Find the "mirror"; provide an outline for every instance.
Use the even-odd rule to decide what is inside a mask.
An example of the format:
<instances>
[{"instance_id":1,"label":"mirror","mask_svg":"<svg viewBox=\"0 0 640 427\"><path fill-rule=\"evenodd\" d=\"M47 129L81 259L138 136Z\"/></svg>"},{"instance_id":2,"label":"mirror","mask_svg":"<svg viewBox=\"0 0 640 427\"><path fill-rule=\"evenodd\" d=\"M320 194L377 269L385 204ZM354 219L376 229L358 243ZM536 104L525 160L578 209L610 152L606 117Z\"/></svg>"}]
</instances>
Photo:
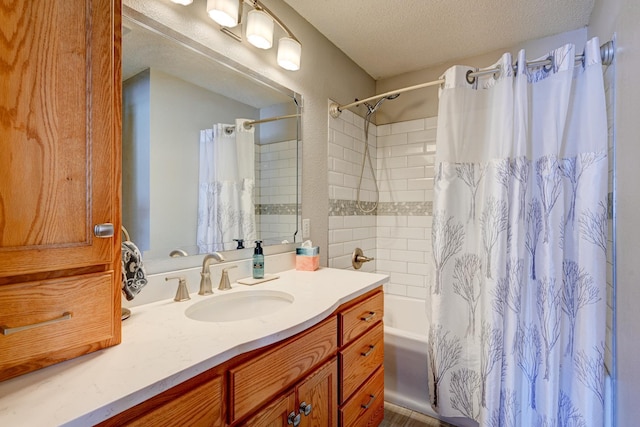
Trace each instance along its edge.
<instances>
[{"instance_id":1,"label":"mirror","mask_svg":"<svg viewBox=\"0 0 640 427\"><path fill-rule=\"evenodd\" d=\"M299 241L301 156L300 149L300 129L301 97L294 92L251 71L156 21L125 6L123 13L123 226L142 253L149 273L157 272L156 264L168 269L198 266L202 257L193 256L213 251L226 251L228 260L251 256L251 251L237 251L239 244L235 239L244 239L246 249L254 246L253 240L263 240L267 253L274 253L267 247ZM225 191L203 189L212 172L217 186L229 178L219 178L217 171L224 169L233 175L243 175L235 185L232 198L243 199L243 212L220 209L228 200ZM206 149L201 139L224 141L225 133L230 137L222 151L216 151L216 160L200 163ZM213 215L207 230L202 220ZM223 130L207 134L201 131L214 128ZM208 166L224 156L224 160L214 167ZM242 123L258 121L247 129ZM248 203L246 188L253 192ZM219 235L211 241L211 229ZM212 206L218 211L209 216ZM255 219L246 222L251 213Z\"/></svg>"}]
</instances>

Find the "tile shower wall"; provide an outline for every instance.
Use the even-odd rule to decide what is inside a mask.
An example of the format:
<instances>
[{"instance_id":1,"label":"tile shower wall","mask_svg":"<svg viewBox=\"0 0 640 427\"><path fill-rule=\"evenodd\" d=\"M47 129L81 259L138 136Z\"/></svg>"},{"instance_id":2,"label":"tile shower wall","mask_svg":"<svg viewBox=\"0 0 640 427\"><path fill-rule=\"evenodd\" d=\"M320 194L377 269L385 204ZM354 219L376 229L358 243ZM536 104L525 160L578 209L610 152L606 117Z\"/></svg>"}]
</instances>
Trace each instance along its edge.
<instances>
[{"instance_id":1,"label":"tile shower wall","mask_svg":"<svg viewBox=\"0 0 640 427\"><path fill-rule=\"evenodd\" d=\"M369 145L380 191L379 204L373 213L364 213L356 207L358 183L364 152L364 120L350 111L344 111L338 119L329 118L329 187L330 205L328 258L330 267L341 268L351 268L351 253L356 246L362 248L366 255L375 257L375 261L364 264L362 270L390 274L390 281L385 287L385 292L419 298L426 298L432 270L431 253L431 216L433 193L433 167L435 147L435 118L415 120L369 128ZM367 163L364 175L361 196L365 210L374 209L375 187Z\"/></svg>"},{"instance_id":2,"label":"tile shower wall","mask_svg":"<svg viewBox=\"0 0 640 427\"><path fill-rule=\"evenodd\" d=\"M378 126L377 130L378 160L378 171L381 203L378 210L377 225L377 242L378 272L389 274L391 279L386 289L388 293L424 299L427 297L433 270L431 248L431 233L435 143L437 118L427 118Z\"/></svg>"},{"instance_id":3,"label":"tile shower wall","mask_svg":"<svg viewBox=\"0 0 640 427\"><path fill-rule=\"evenodd\" d=\"M330 202L329 211L328 261L329 267L340 268L351 268L351 254L356 247L360 247L367 256L376 258L376 260L364 264L361 270L372 272L377 269L376 238L376 219L375 212L363 213L356 206L357 189L365 146L364 129L364 119L349 111L345 111L336 119L329 117L328 181ZM362 204L366 211L374 208L375 186L367 165L363 179L361 195ZM369 129L369 148L373 164L376 168L377 151L376 146L376 127L372 124Z\"/></svg>"},{"instance_id":4,"label":"tile shower wall","mask_svg":"<svg viewBox=\"0 0 640 427\"><path fill-rule=\"evenodd\" d=\"M256 221L258 233L265 242L273 241L278 243L285 238L292 241L292 234L295 229L297 212L296 193L297 156L297 142L294 140L255 146L256 163L256 181L260 185L255 189L256 201Z\"/></svg>"}]
</instances>

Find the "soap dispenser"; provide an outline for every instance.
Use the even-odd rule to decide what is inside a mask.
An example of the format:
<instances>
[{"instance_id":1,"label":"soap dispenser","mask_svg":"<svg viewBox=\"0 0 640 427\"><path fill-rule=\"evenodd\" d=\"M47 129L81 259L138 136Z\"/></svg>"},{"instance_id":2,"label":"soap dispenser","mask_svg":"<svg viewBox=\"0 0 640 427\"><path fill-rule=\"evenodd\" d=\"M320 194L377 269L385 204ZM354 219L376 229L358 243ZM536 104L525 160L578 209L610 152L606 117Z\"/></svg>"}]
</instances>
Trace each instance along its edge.
<instances>
[{"instance_id":1,"label":"soap dispenser","mask_svg":"<svg viewBox=\"0 0 640 427\"><path fill-rule=\"evenodd\" d=\"M257 240L259 241L255 241L256 245L254 250L253 261L253 279L260 279L264 278L264 260L263 249L261 245L263 241Z\"/></svg>"}]
</instances>

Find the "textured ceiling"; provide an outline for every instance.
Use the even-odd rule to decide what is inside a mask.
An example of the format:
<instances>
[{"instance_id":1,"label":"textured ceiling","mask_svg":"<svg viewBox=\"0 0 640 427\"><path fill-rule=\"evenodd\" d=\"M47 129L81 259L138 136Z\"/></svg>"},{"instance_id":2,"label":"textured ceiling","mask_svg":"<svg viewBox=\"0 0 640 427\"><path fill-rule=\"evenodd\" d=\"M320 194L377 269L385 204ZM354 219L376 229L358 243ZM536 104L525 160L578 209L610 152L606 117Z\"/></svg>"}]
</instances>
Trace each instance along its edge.
<instances>
[{"instance_id":1,"label":"textured ceiling","mask_svg":"<svg viewBox=\"0 0 640 427\"><path fill-rule=\"evenodd\" d=\"M313 0L283 0L375 79L389 77L455 60L510 47L523 42L587 26L595 0Z\"/></svg>"}]
</instances>

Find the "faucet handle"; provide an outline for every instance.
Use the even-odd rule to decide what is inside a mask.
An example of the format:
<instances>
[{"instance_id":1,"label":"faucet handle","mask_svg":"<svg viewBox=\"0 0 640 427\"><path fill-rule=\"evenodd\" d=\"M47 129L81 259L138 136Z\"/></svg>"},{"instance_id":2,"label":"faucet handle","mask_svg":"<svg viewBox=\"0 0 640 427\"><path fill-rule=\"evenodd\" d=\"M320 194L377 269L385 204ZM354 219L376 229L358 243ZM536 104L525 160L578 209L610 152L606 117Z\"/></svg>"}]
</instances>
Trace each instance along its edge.
<instances>
[{"instance_id":1,"label":"faucet handle","mask_svg":"<svg viewBox=\"0 0 640 427\"><path fill-rule=\"evenodd\" d=\"M222 274L220 282L218 289L221 290L227 290L231 289L230 281L229 279L228 270L232 269L237 267L237 265L233 265L222 269Z\"/></svg>"},{"instance_id":2,"label":"faucet handle","mask_svg":"<svg viewBox=\"0 0 640 427\"><path fill-rule=\"evenodd\" d=\"M178 280L179 282L178 288L175 296L173 301L180 302L190 300L190 298L187 286L185 277L179 276L181 277L165 277L165 281L174 280Z\"/></svg>"}]
</instances>

